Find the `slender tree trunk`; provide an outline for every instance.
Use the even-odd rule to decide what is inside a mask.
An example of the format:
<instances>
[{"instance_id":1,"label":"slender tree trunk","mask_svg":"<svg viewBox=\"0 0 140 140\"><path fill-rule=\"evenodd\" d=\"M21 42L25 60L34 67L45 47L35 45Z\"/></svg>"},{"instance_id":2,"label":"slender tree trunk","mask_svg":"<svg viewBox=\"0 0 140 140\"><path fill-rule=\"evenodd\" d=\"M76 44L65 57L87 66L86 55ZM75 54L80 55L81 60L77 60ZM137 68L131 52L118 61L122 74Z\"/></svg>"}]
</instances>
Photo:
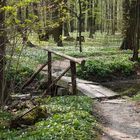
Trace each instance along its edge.
<instances>
[{"instance_id":1,"label":"slender tree trunk","mask_svg":"<svg viewBox=\"0 0 140 140\"><path fill-rule=\"evenodd\" d=\"M74 27L74 22L75 22L73 18L70 20L70 32L74 32L75 26ZM74 5L72 4L71 3L70 8L73 12L74 10ZM73 13L71 12L70 11L70 16L73 17Z\"/></svg>"},{"instance_id":2,"label":"slender tree trunk","mask_svg":"<svg viewBox=\"0 0 140 140\"><path fill-rule=\"evenodd\" d=\"M104 27L103 18L103 13L104 13L103 9L104 11L103 7L104 9L103 2L102 0L100 6L102 7L100 8L101 12L100 21L101 19L100 28L101 33L103 33L104 29L103 25Z\"/></svg>"},{"instance_id":3,"label":"slender tree trunk","mask_svg":"<svg viewBox=\"0 0 140 140\"><path fill-rule=\"evenodd\" d=\"M93 0L88 0L88 7L89 9L88 14L88 18L89 32L89 38L93 38Z\"/></svg>"},{"instance_id":4,"label":"slender tree trunk","mask_svg":"<svg viewBox=\"0 0 140 140\"><path fill-rule=\"evenodd\" d=\"M81 0L78 1L79 5L79 20L78 18L79 25L79 29L78 27L79 33L79 49L81 53L82 51L82 42L81 38L82 32L82 5Z\"/></svg>"},{"instance_id":5,"label":"slender tree trunk","mask_svg":"<svg viewBox=\"0 0 140 140\"><path fill-rule=\"evenodd\" d=\"M81 27L82 32L85 32L86 28L85 27L86 13L85 10L86 12L86 5L85 1L81 1L81 8L82 6L81 11L82 11L81 14L81 25L82 29Z\"/></svg>"},{"instance_id":6,"label":"slender tree trunk","mask_svg":"<svg viewBox=\"0 0 140 140\"><path fill-rule=\"evenodd\" d=\"M96 32L97 28L96 19L97 21L97 14L98 4L98 0L95 0L94 3L94 12L93 25L93 34Z\"/></svg>"},{"instance_id":7,"label":"slender tree trunk","mask_svg":"<svg viewBox=\"0 0 140 140\"><path fill-rule=\"evenodd\" d=\"M114 11L113 14L113 23L112 34L114 35L117 30L117 0L115 0L114 4L113 8L114 6L113 11Z\"/></svg>"},{"instance_id":8,"label":"slender tree trunk","mask_svg":"<svg viewBox=\"0 0 140 140\"><path fill-rule=\"evenodd\" d=\"M22 30L24 30L23 33L23 44L28 44L28 38L27 31L28 33L27 29L28 30L26 27ZM30 18L29 17L29 12L28 5L25 10L26 14L26 19Z\"/></svg>"},{"instance_id":9,"label":"slender tree trunk","mask_svg":"<svg viewBox=\"0 0 140 140\"><path fill-rule=\"evenodd\" d=\"M0 105L3 105L5 101L6 97L7 99L7 94L5 92L5 85L6 87L5 82L4 74L5 68L5 52L6 42L6 38L5 23L4 25L5 19L5 12L2 10L0 10ZM0 0L0 6L3 7L6 5L6 0Z\"/></svg>"},{"instance_id":10,"label":"slender tree trunk","mask_svg":"<svg viewBox=\"0 0 140 140\"><path fill-rule=\"evenodd\" d=\"M27 30L26 30L21 26L20 27L19 25L18 30L21 35L22 39L22 44L24 44L25 45L28 39L27 38ZM18 17L17 17L20 21L20 23L21 25L24 24L24 19L23 14L22 7L19 7L18 10Z\"/></svg>"}]
</instances>

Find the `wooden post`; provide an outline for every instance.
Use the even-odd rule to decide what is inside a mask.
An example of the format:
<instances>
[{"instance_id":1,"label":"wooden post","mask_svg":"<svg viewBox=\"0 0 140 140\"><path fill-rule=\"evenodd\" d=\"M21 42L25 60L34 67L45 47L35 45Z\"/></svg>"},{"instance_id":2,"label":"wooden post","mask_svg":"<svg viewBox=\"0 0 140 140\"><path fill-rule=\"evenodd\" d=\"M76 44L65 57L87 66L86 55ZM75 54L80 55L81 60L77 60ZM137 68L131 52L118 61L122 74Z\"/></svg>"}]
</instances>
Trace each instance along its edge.
<instances>
[{"instance_id":1,"label":"wooden post","mask_svg":"<svg viewBox=\"0 0 140 140\"><path fill-rule=\"evenodd\" d=\"M51 52L48 51L48 88L52 83L52 56ZM52 90L52 88L50 88L48 92L49 92L50 95L53 95ZM46 94L47 94L47 93L46 92Z\"/></svg>"},{"instance_id":2,"label":"wooden post","mask_svg":"<svg viewBox=\"0 0 140 140\"><path fill-rule=\"evenodd\" d=\"M45 93L43 93L42 97L45 96L48 90L53 87L53 84L54 86L56 82L57 83L66 73L67 72L70 70L70 65L60 76L53 81L52 80L52 84L46 89Z\"/></svg>"},{"instance_id":3,"label":"wooden post","mask_svg":"<svg viewBox=\"0 0 140 140\"><path fill-rule=\"evenodd\" d=\"M71 78L72 82L72 93L75 94L77 93L76 78L76 63L72 61L70 61L71 71L71 76L72 80Z\"/></svg>"}]
</instances>

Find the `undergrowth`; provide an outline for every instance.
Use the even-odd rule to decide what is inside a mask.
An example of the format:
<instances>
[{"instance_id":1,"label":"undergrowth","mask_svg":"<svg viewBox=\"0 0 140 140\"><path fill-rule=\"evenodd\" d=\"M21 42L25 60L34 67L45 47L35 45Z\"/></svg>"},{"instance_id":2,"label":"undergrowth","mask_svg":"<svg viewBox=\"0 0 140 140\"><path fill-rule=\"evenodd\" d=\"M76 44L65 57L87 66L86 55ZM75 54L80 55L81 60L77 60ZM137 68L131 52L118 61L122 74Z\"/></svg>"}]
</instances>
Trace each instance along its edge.
<instances>
[{"instance_id":1,"label":"undergrowth","mask_svg":"<svg viewBox=\"0 0 140 140\"><path fill-rule=\"evenodd\" d=\"M22 48L17 48L17 49L12 57L11 57L9 53L7 51L7 65L6 63L7 68L6 71L5 76L8 82L8 83L12 83L12 87L13 85L15 86L19 88L20 88L27 79L30 78L30 77L39 66L39 65L47 62L47 53L41 50L33 48L26 48L22 50L20 49ZM43 77L41 75L37 75L36 79L39 80Z\"/></svg>"},{"instance_id":2,"label":"undergrowth","mask_svg":"<svg viewBox=\"0 0 140 140\"><path fill-rule=\"evenodd\" d=\"M26 129L13 129L11 130L5 127L1 128L0 126L0 139L7 140L58 140L90 140L95 138L96 140L96 132L94 128L98 127L97 126L97 122L93 117L91 113L92 111L92 99L89 98L85 96L74 96L68 97L57 97L53 98L48 102L45 98L41 104L46 107L49 113L51 114L50 117L39 121L33 126L29 127ZM0 120L2 117L2 113L4 116L4 112L0 112Z\"/></svg>"},{"instance_id":3,"label":"undergrowth","mask_svg":"<svg viewBox=\"0 0 140 140\"><path fill-rule=\"evenodd\" d=\"M102 78L109 79L109 81L111 77L118 78L119 76L121 77L125 77L129 76L134 73L134 69L135 63L127 59L129 58L124 57L118 58L120 57L111 57L107 58L97 58L93 60L88 60L85 65L85 66L81 68L81 67L78 68L77 73L80 78L91 80L98 80L98 79L102 81Z\"/></svg>"},{"instance_id":4,"label":"undergrowth","mask_svg":"<svg viewBox=\"0 0 140 140\"><path fill-rule=\"evenodd\" d=\"M139 103L140 99L140 91L139 94L136 95L132 98L134 101L138 101Z\"/></svg>"}]
</instances>

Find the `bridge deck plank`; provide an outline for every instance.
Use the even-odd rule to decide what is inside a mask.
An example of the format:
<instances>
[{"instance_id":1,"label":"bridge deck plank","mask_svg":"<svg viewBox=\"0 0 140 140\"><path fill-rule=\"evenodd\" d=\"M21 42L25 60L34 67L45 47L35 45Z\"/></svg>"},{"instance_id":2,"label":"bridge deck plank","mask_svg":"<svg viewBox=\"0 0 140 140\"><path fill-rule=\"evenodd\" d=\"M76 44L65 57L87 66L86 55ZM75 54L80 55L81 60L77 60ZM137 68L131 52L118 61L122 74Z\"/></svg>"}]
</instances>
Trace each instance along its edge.
<instances>
[{"instance_id":1,"label":"bridge deck plank","mask_svg":"<svg viewBox=\"0 0 140 140\"><path fill-rule=\"evenodd\" d=\"M77 78L77 88L78 92L79 92L88 96L92 98L101 98L112 97L117 95L118 94L109 89L97 83L89 81L83 80ZM62 77L60 81L56 84L58 85L68 89L70 92L71 90L71 78L69 77L63 76L65 77Z\"/></svg>"}]
</instances>

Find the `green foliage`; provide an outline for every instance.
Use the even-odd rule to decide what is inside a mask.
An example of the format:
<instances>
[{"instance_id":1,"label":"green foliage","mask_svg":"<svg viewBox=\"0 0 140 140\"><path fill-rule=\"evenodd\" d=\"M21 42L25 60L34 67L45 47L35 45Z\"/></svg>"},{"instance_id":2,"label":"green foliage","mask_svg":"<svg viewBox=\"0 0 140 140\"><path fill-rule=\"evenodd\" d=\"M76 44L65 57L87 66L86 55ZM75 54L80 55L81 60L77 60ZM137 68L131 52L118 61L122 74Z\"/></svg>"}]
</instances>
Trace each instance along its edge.
<instances>
[{"instance_id":1,"label":"green foliage","mask_svg":"<svg viewBox=\"0 0 140 140\"><path fill-rule=\"evenodd\" d=\"M139 103L140 99L140 93L136 95L133 97L134 102L135 101L138 101Z\"/></svg>"},{"instance_id":2,"label":"green foliage","mask_svg":"<svg viewBox=\"0 0 140 140\"><path fill-rule=\"evenodd\" d=\"M10 113L0 110L0 120L10 120L12 116Z\"/></svg>"},{"instance_id":3,"label":"green foliage","mask_svg":"<svg viewBox=\"0 0 140 140\"><path fill-rule=\"evenodd\" d=\"M92 100L89 98L85 96L74 96L68 97L70 96L66 96L64 97L52 98L50 103L49 104L50 109L51 107L51 112L55 112L55 110L59 111L60 112L68 112L72 110L83 110L91 113L92 111Z\"/></svg>"},{"instance_id":4,"label":"green foliage","mask_svg":"<svg viewBox=\"0 0 140 140\"><path fill-rule=\"evenodd\" d=\"M52 140L54 139L59 140L74 140L78 139L85 140L85 139L90 140L94 137L92 127L94 124L94 120L90 114L84 111L73 111L63 114L57 114L53 115L50 119L46 121L42 121L36 124L36 130L35 130L30 133L26 134L23 138L30 138L38 140L47 140L45 139Z\"/></svg>"},{"instance_id":5,"label":"green foliage","mask_svg":"<svg viewBox=\"0 0 140 140\"><path fill-rule=\"evenodd\" d=\"M85 79L89 79L92 80L90 79L94 77L101 78L106 78L113 75L120 76L125 76L123 77L131 75L134 71L134 63L126 59L125 57L120 59L115 57L109 58L111 59L105 59L105 58L103 59L101 58L93 60L88 60L83 68L78 67L78 76L83 78Z\"/></svg>"},{"instance_id":6,"label":"green foliage","mask_svg":"<svg viewBox=\"0 0 140 140\"><path fill-rule=\"evenodd\" d=\"M0 130L5 128L7 125L7 121L11 119L12 117L12 115L10 113L0 110Z\"/></svg>"},{"instance_id":7,"label":"green foliage","mask_svg":"<svg viewBox=\"0 0 140 140\"><path fill-rule=\"evenodd\" d=\"M29 79L34 72L34 70L33 70L31 66L31 68L27 66L23 65L25 66L19 65L18 68L14 65L9 68L11 69L8 69L6 77L9 82L14 83L12 84L18 87L16 87L17 89L21 87L24 82L28 80L26 79ZM43 77L43 75L39 74L38 74L35 79L36 80L41 80Z\"/></svg>"},{"instance_id":8,"label":"green foliage","mask_svg":"<svg viewBox=\"0 0 140 140\"><path fill-rule=\"evenodd\" d=\"M86 64L82 70L81 67L78 71L78 76L85 76L82 78L87 78L92 75L100 76L101 78L101 76L104 77L108 75L111 71L110 71L109 67L108 67L102 62L97 60L95 61L90 61L86 62Z\"/></svg>"},{"instance_id":9,"label":"green foliage","mask_svg":"<svg viewBox=\"0 0 140 140\"><path fill-rule=\"evenodd\" d=\"M15 130L11 131L8 127L9 124L7 123L12 119L13 115L9 113L2 110L0 110L0 139L3 140L13 140L14 138L18 133L19 132Z\"/></svg>"},{"instance_id":10,"label":"green foliage","mask_svg":"<svg viewBox=\"0 0 140 140\"><path fill-rule=\"evenodd\" d=\"M52 98L48 105L48 109L49 108L52 115L49 119L36 123L36 129L30 133L26 133L23 137L23 139L28 138L35 139L37 140L41 138L42 140L46 140L46 139L50 140L54 139L59 140L74 140L79 139L83 140L87 139L91 140L94 136L95 138L95 133L93 130L93 126L97 125L96 124L96 122L90 113L92 110L92 100L87 97L79 96L74 96L70 97L60 97Z\"/></svg>"},{"instance_id":11,"label":"green foliage","mask_svg":"<svg viewBox=\"0 0 140 140\"><path fill-rule=\"evenodd\" d=\"M7 76L6 76L8 81L12 81L13 84L15 81L16 86L18 84L19 87L32 75L37 68L39 64L45 63L47 60L47 56L46 52L42 51L43 50L31 49L29 48L22 51L22 54L19 59L19 55L21 51L21 49L19 48L17 48L15 54L12 58L12 60L11 59L10 55L7 55L7 62L12 61L12 62L12 64L7 70ZM36 79L40 80L42 77L42 75L40 74L38 75L37 75Z\"/></svg>"},{"instance_id":12,"label":"green foliage","mask_svg":"<svg viewBox=\"0 0 140 140\"><path fill-rule=\"evenodd\" d=\"M33 70L27 67L19 67L17 70L17 68L13 66L14 67L11 67L8 71L7 75L7 79L8 81L12 81L13 82L14 81L16 85L17 83L20 87L21 84L24 84L22 83L26 81L25 80L29 77L30 77L33 72Z\"/></svg>"},{"instance_id":13,"label":"green foliage","mask_svg":"<svg viewBox=\"0 0 140 140\"><path fill-rule=\"evenodd\" d=\"M25 65L34 69L39 64L41 64L47 61L47 53L45 51L38 48L39 49L29 48L25 48L24 50L23 48L22 54L20 58L20 64ZM18 48L15 55L17 57L19 54L21 50L20 47L18 51Z\"/></svg>"},{"instance_id":14,"label":"green foliage","mask_svg":"<svg viewBox=\"0 0 140 140\"><path fill-rule=\"evenodd\" d=\"M121 57L127 57L128 60L128 56L132 53L129 51L121 51L117 48L116 47L114 48L109 47L109 48L100 47L98 48L87 47L84 51L83 53L75 52L76 51L70 52L67 54L70 55L74 57L81 58L79 57L83 58L82 57L86 58L93 57L89 59L96 59L98 57L104 57L104 59L109 58L113 56L114 57L119 57L121 60Z\"/></svg>"},{"instance_id":15,"label":"green foliage","mask_svg":"<svg viewBox=\"0 0 140 140\"><path fill-rule=\"evenodd\" d=\"M9 140L60 140L90 140L96 138L96 133L94 129L97 125L97 123L93 117L91 113L92 109L92 99L89 98L85 96L73 96L69 97L68 96L64 97L58 97L52 98L48 103L48 99L43 99L42 104L42 106L47 107L47 108L51 114L50 117L41 121L36 123L34 127L29 127L28 129L22 130L10 130L4 129L0 131L0 139Z\"/></svg>"}]
</instances>

